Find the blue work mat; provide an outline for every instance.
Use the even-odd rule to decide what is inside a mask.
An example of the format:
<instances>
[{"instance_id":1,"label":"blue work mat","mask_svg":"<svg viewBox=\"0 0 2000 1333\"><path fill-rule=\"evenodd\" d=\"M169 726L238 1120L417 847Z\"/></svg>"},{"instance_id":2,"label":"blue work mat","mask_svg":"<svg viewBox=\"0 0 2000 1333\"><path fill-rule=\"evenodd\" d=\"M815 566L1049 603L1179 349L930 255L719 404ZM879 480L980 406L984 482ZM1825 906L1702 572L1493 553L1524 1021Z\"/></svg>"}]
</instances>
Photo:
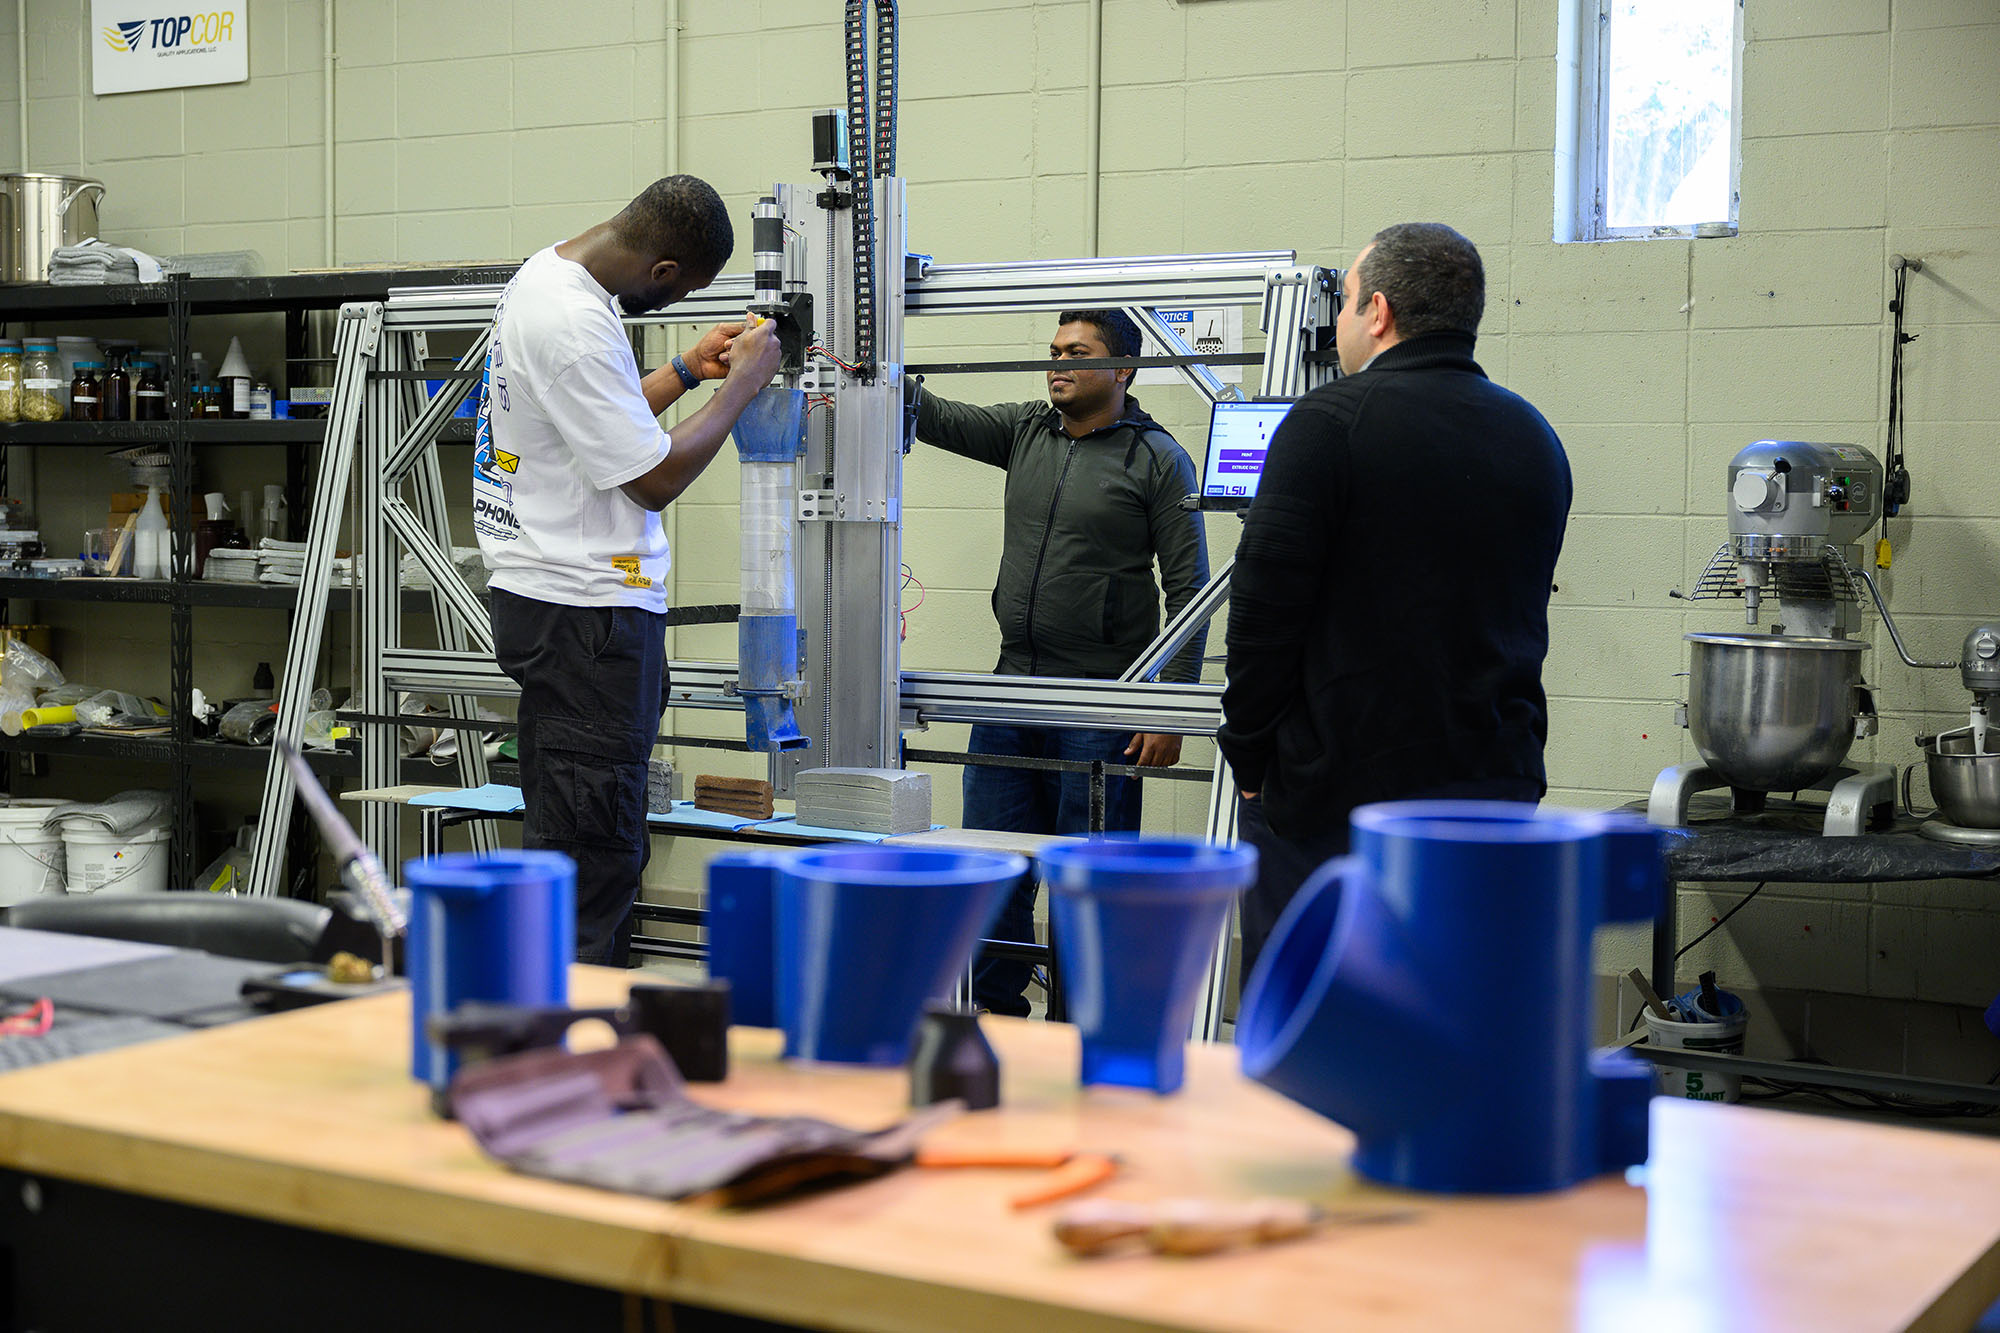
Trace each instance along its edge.
<instances>
[{"instance_id":1,"label":"blue work mat","mask_svg":"<svg viewBox=\"0 0 2000 1333\"><path fill-rule=\"evenodd\" d=\"M525 802L521 788L495 783L489 783L479 787L423 795L411 798L409 805L439 807L455 810L470 810L501 814L518 813L525 811Z\"/></svg>"}]
</instances>

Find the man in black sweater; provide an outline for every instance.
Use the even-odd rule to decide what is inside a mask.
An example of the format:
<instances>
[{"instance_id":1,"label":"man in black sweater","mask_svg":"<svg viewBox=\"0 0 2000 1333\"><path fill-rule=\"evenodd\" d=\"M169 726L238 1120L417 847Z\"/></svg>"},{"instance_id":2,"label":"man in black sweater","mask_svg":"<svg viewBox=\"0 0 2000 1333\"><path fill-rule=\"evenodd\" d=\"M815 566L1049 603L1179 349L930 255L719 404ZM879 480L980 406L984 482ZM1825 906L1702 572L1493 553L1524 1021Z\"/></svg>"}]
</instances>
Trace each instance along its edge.
<instances>
[{"instance_id":1,"label":"man in black sweater","mask_svg":"<svg viewBox=\"0 0 2000 1333\"><path fill-rule=\"evenodd\" d=\"M1343 376L1294 404L1273 438L1257 496L1248 512L1232 577L1221 745L1242 791L1239 834L1260 850L1259 880L1243 901L1244 973L1303 880L1322 862L1347 851L1349 812L1361 803L1416 798L1471 798L1534 802L1543 795L1547 706L1539 675L1547 647L1547 608L1572 492L1568 461L1552 428L1531 404L1488 380L1472 355L1484 301L1484 270L1473 244L1442 223L1405 223L1380 231L1346 273L1335 338Z\"/></svg>"}]
</instances>

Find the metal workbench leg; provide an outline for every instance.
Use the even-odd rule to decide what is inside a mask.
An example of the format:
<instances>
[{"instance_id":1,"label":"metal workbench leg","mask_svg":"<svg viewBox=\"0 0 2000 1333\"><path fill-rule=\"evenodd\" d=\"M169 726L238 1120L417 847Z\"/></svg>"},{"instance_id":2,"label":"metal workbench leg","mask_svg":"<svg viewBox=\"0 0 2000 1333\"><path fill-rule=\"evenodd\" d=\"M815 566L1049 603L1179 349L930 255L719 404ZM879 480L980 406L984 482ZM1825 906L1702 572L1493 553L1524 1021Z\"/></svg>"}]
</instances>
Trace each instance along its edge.
<instances>
[{"instance_id":1,"label":"metal workbench leg","mask_svg":"<svg viewBox=\"0 0 2000 1333\"><path fill-rule=\"evenodd\" d=\"M426 858L434 857L443 854L443 831L446 811L443 807L427 806L421 808L421 827L420 846L422 855Z\"/></svg>"},{"instance_id":2,"label":"metal workbench leg","mask_svg":"<svg viewBox=\"0 0 2000 1333\"><path fill-rule=\"evenodd\" d=\"M1678 933L1678 882L1668 878L1654 921L1652 968L1652 984L1657 994L1664 998L1676 993L1675 969Z\"/></svg>"}]
</instances>

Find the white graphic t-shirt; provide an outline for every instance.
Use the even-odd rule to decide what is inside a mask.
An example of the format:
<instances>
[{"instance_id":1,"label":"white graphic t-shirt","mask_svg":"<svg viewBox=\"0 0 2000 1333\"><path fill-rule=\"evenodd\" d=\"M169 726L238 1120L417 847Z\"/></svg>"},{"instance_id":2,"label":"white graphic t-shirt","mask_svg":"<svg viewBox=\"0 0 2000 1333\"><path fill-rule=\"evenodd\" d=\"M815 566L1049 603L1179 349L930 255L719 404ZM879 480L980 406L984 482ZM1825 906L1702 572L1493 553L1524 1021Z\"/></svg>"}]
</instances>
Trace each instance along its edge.
<instances>
[{"instance_id":1,"label":"white graphic t-shirt","mask_svg":"<svg viewBox=\"0 0 2000 1333\"><path fill-rule=\"evenodd\" d=\"M663 612L669 552L660 516L631 500L618 488L661 463L672 444L645 403L635 357L612 298L582 266L559 256L552 246L529 257L508 285L498 306L482 384L473 465L474 525L492 586L535 600L578 606L625 605Z\"/></svg>"}]
</instances>

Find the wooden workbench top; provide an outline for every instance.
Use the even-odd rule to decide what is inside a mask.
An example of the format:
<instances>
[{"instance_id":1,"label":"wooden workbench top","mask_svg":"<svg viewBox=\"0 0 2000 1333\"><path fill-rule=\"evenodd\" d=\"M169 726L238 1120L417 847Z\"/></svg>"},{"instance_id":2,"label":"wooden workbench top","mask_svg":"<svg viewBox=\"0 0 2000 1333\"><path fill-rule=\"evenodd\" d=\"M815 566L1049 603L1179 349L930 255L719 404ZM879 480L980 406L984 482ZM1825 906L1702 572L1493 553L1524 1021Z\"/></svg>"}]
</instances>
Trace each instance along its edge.
<instances>
[{"instance_id":1,"label":"wooden workbench top","mask_svg":"<svg viewBox=\"0 0 2000 1333\"><path fill-rule=\"evenodd\" d=\"M514 1176L483 1158L464 1131L429 1116L426 1092L407 1077L408 1001L390 996L331 1005L0 1076L0 1163L168 1199L589 1283L827 1328L865 1330L1042 1330L1857 1329L1966 1326L2000 1286L2000 1145L1983 1139L1733 1107L1655 1102L1655 1160L1648 1192L1609 1178L1550 1197L1436 1198L1376 1190L1350 1177L1347 1133L1238 1075L1233 1048L1195 1048L1181 1095L1076 1089L1076 1035L1068 1027L987 1019L1006 1074L1004 1110L965 1118L943 1132L954 1140L1067 1144L1122 1153L1127 1167L1106 1196L1297 1194L1339 1207L1414 1207L1409 1221L1333 1230L1289 1245L1182 1262L1139 1255L1084 1261L1066 1258L1048 1237L1048 1210L1014 1214L1003 1201L1026 1177L1002 1171L913 1171L767 1210L728 1214ZM777 1033L738 1029L730 1083L694 1087L698 1099L745 1110L813 1113L862 1126L899 1116L907 1084L900 1072L803 1070L776 1061ZM573 990L578 1004L614 1002L626 975L579 968Z\"/></svg>"}]
</instances>

